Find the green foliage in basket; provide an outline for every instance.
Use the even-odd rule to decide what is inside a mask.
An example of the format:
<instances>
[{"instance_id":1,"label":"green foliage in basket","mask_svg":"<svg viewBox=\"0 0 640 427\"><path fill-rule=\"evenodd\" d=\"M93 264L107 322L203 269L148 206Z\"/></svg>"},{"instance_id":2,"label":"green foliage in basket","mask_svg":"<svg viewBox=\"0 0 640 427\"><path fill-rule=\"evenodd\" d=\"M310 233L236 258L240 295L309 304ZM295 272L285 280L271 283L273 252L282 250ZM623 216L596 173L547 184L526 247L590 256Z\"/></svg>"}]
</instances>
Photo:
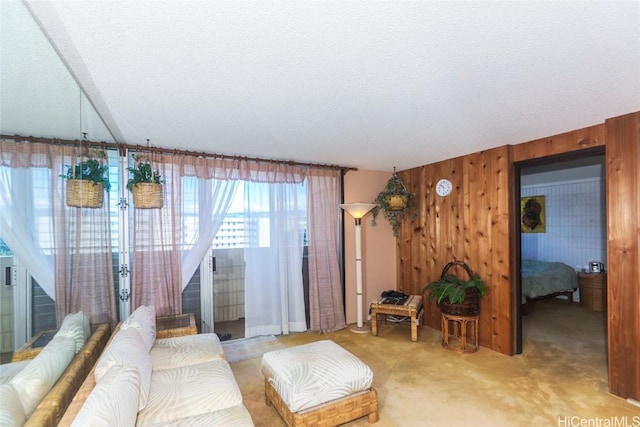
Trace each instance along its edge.
<instances>
[{"instance_id":1,"label":"green foliage in basket","mask_svg":"<svg viewBox=\"0 0 640 427\"><path fill-rule=\"evenodd\" d=\"M98 158L105 158L106 156L103 151L98 151L94 153L97 158L92 158L78 162L75 166L65 165L67 169L66 173L59 176L68 179L86 180L91 181L95 184L101 184L107 192L110 190L110 184L108 174L108 166L97 159Z\"/></svg>"},{"instance_id":2,"label":"green foliage in basket","mask_svg":"<svg viewBox=\"0 0 640 427\"><path fill-rule=\"evenodd\" d=\"M431 302L437 298L437 305L446 299L452 304L462 304L466 297L466 290L472 288L476 288L480 296L487 295L487 286L477 273L473 273L468 280L461 279L451 274L446 274L440 279L431 282L423 288L422 293L428 293L428 301Z\"/></svg>"},{"instance_id":3,"label":"green foliage in basket","mask_svg":"<svg viewBox=\"0 0 640 427\"><path fill-rule=\"evenodd\" d=\"M126 188L132 192L133 187L141 183L149 183L162 184L165 182L158 170L153 170L149 161L147 160L143 160L143 155L133 155L133 160L137 163L135 167L126 169L130 172L130 178L127 183Z\"/></svg>"},{"instance_id":4,"label":"green foliage in basket","mask_svg":"<svg viewBox=\"0 0 640 427\"><path fill-rule=\"evenodd\" d=\"M385 186L384 190L378 194L374 202L377 206L372 211L372 225L375 226L377 217L381 211L392 227L393 236L398 237L399 227L405 216L409 215L413 221L417 218L417 201L415 193L409 192L406 188L401 180L397 175L394 168L393 174ZM391 201L394 196L401 198L403 205L399 208L395 208L391 205Z\"/></svg>"}]
</instances>

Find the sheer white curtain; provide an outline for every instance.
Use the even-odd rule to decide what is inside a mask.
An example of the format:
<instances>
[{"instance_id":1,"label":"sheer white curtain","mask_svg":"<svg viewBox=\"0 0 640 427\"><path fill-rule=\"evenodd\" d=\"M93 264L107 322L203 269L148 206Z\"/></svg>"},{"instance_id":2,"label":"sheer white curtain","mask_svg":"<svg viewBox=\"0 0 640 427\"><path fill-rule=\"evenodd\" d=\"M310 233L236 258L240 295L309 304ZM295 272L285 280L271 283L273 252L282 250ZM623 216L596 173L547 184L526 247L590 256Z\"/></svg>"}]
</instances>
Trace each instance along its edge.
<instances>
[{"instance_id":1,"label":"sheer white curtain","mask_svg":"<svg viewBox=\"0 0 640 427\"><path fill-rule=\"evenodd\" d=\"M220 159L176 154L162 154L156 153L149 156L154 170L158 170L164 180L164 206L160 209L134 209L133 236L133 308L143 305L155 305L157 315L181 314L182 310L182 293L210 246L217 231L222 223L232 201L237 182L228 178L234 169L229 169L229 162Z\"/></svg>"},{"instance_id":2,"label":"sheer white curtain","mask_svg":"<svg viewBox=\"0 0 640 427\"><path fill-rule=\"evenodd\" d=\"M245 239L245 337L272 334L306 331L305 307L302 274L302 262L304 239L304 226L306 222L306 202L302 185L293 183L268 184L264 183L245 183L245 220L247 224L247 235Z\"/></svg>"},{"instance_id":3,"label":"sheer white curtain","mask_svg":"<svg viewBox=\"0 0 640 427\"><path fill-rule=\"evenodd\" d=\"M60 323L66 314L82 310L88 315L92 323L111 323L115 325L116 318L108 197L102 208L94 209L67 207L65 203L65 181L59 176L65 171L65 165L71 165L93 153L85 147L73 147L54 144L9 142L2 140L0 147L0 165L3 194L0 198L2 206L8 209L2 213L2 235L8 234L7 242L11 248L16 247L15 253L26 265L33 277L56 303L57 319ZM30 249L33 253L23 254Z\"/></svg>"},{"instance_id":4,"label":"sheer white curtain","mask_svg":"<svg viewBox=\"0 0 640 427\"><path fill-rule=\"evenodd\" d=\"M223 222L226 214L232 202L238 183L237 181L228 181L200 178L184 179L183 180L184 207L183 212L187 212L190 208L195 210L192 217L194 222L183 227L184 235L184 248L182 254L182 291L188 285L189 281L197 269L202 259L210 248L215 235ZM189 219L185 218L185 223L190 223Z\"/></svg>"},{"instance_id":5,"label":"sheer white curtain","mask_svg":"<svg viewBox=\"0 0 640 427\"><path fill-rule=\"evenodd\" d=\"M48 164L44 156L31 156L25 153L21 161L14 156L18 153L14 150L20 146L15 143L0 141L0 152L2 160L0 164L0 235L10 248L14 254L26 267L32 276L50 298L55 299L55 285L53 256L51 251L53 243L51 233L51 221L37 221L36 209L42 212L51 212L51 201L49 195L51 168L45 168ZM27 165L21 162L29 159ZM41 188L34 188L34 182L38 183L35 187Z\"/></svg>"}]
</instances>

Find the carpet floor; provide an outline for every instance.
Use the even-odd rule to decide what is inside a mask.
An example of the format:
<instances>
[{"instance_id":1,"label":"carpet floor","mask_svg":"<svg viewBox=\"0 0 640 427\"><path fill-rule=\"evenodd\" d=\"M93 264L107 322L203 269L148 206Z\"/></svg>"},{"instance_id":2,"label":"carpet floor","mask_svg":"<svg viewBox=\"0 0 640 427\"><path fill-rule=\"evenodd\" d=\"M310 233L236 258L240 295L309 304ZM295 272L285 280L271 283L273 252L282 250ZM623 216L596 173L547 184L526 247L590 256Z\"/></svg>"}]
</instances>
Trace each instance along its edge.
<instances>
[{"instance_id":1,"label":"carpet floor","mask_svg":"<svg viewBox=\"0 0 640 427\"><path fill-rule=\"evenodd\" d=\"M374 372L374 386L378 392L380 420L375 425L379 427L430 426L561 426L584 425L640 425L640 408L608 392L604 313L591 311L559 300L537 301L523 321L523 355L507 356L482 347L477 353L461 354L443 349L440 343L440 331L429 327L419 327L419 342L411 342L409 325L380 325L378 337L354 333L346 329L330 334L308 332L276 337L277 341L287 347L323 339L331 339L362 359ZM264 384L259 357L235 362L231 366L255 425L279 427L285 425L273 407L265 406ZM345 426L368 426L367 417L350 422Z\"/></svg>"}]
</instances>

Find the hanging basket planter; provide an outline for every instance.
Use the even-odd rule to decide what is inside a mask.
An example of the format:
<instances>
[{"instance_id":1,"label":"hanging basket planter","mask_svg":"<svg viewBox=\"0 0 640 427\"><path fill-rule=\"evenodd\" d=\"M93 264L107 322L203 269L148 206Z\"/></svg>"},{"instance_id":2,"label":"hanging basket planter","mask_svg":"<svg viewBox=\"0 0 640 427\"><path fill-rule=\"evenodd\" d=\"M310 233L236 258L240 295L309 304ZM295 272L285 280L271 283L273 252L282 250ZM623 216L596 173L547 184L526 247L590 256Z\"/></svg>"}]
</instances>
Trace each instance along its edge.
<instances>
[{"instance_id":1,"label":"hanging basket planter","mask_svg":"<svg viewBox=\"0 0 640 427\"><path fill-rule=\"evenodd\" d=\"M381 210L389 222L392 228L393 235L398 237L400 224L407 215L414 221L417 216L417 203L415 194L407 190L402 181L397 175L394 168L392 176L387 183L383 191L379 193L375 200L376 206L372 211L373 220L371 224L376 225L376 219Z\"/></svg>"},{"instance_id":2,"label":"hanging basket planter","mask_svg":"<svg viewBox=\"0 0 640 427\"><path fill-rule=\"evenodd\" d=\"M138 209L159 209L163 207L163 187L164 181L158 169L154 170L148 157L142 154L132 154L135 166L126 169L130 172L130 177L126 186L128 190L132 192L134 207Z\"/></svg>"},{"instance_id":3,"label":"hanging basket planter","mask_svg":"<svg viewBox=\"0 0 640 427\"><path fill-rule=\"evenodd\" d=\"M71 207L90 208L99 208L103 206L104 192L103 184L97 184L91 181L75 179L69 179L67 182L66 205Z\"/></svg>"},{"instance_id":4,"label":"hanging basket planter","mask_svg":"<svg viewBox=\"0 0 640 427\"><path fill-rule=\"evenodd\" d=\"M156 183L140 183L133 186L131 190L133 195L133 201L135 208L142 209L148 209L163 208L163 188L162 184Z\"/></svg>"},{"instance_id":5,"label":"hanging basket planter","mask_svg":"<svg viewBox=\"0 0 640 427\"><path fill-rule=\"evenodd\" d=\"M408 196L400 195L391 195L390 197L389 195L387 201L390 209L394 211L398 211L404 209L406 203L407 197Z\"/></svg>"},{"instance_id":6,"label":"hanging basket planter","mask_svg":"<svg viewBox=\"0 0 640 427\"><path fill-rule=\"evenodd\" d=\"M71 207L90 208L99 208L103 206L104 196L104 191L110 191L110 185L108 171L108 166L105 162L106 154L102 151L98 150L93 153L92 157L85 160L80 160L72 166L66 165L66 172L59 176L67 180L66 204Z\"/></svg>"}]
</instances>

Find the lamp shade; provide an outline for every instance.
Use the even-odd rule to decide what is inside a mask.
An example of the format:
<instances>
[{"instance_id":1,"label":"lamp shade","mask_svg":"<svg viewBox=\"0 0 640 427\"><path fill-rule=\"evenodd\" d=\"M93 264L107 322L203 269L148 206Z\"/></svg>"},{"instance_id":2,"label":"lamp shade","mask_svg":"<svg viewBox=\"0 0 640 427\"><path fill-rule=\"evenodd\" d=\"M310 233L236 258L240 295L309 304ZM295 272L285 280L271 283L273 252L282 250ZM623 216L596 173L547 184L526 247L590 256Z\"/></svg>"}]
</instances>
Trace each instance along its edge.
<instances>
[{"instance_id":1,"label":"lamp shade","mask_svg":"<svg viewBox=\"0 0 640 427\"><path fill-rule=\"evenodd\" d=\"M360 219L364 217L370 211L378 205L371 203L348 203L346 204L340 204L338 206L347 212L355 219Z\"/></svg>"}]
</instances>

